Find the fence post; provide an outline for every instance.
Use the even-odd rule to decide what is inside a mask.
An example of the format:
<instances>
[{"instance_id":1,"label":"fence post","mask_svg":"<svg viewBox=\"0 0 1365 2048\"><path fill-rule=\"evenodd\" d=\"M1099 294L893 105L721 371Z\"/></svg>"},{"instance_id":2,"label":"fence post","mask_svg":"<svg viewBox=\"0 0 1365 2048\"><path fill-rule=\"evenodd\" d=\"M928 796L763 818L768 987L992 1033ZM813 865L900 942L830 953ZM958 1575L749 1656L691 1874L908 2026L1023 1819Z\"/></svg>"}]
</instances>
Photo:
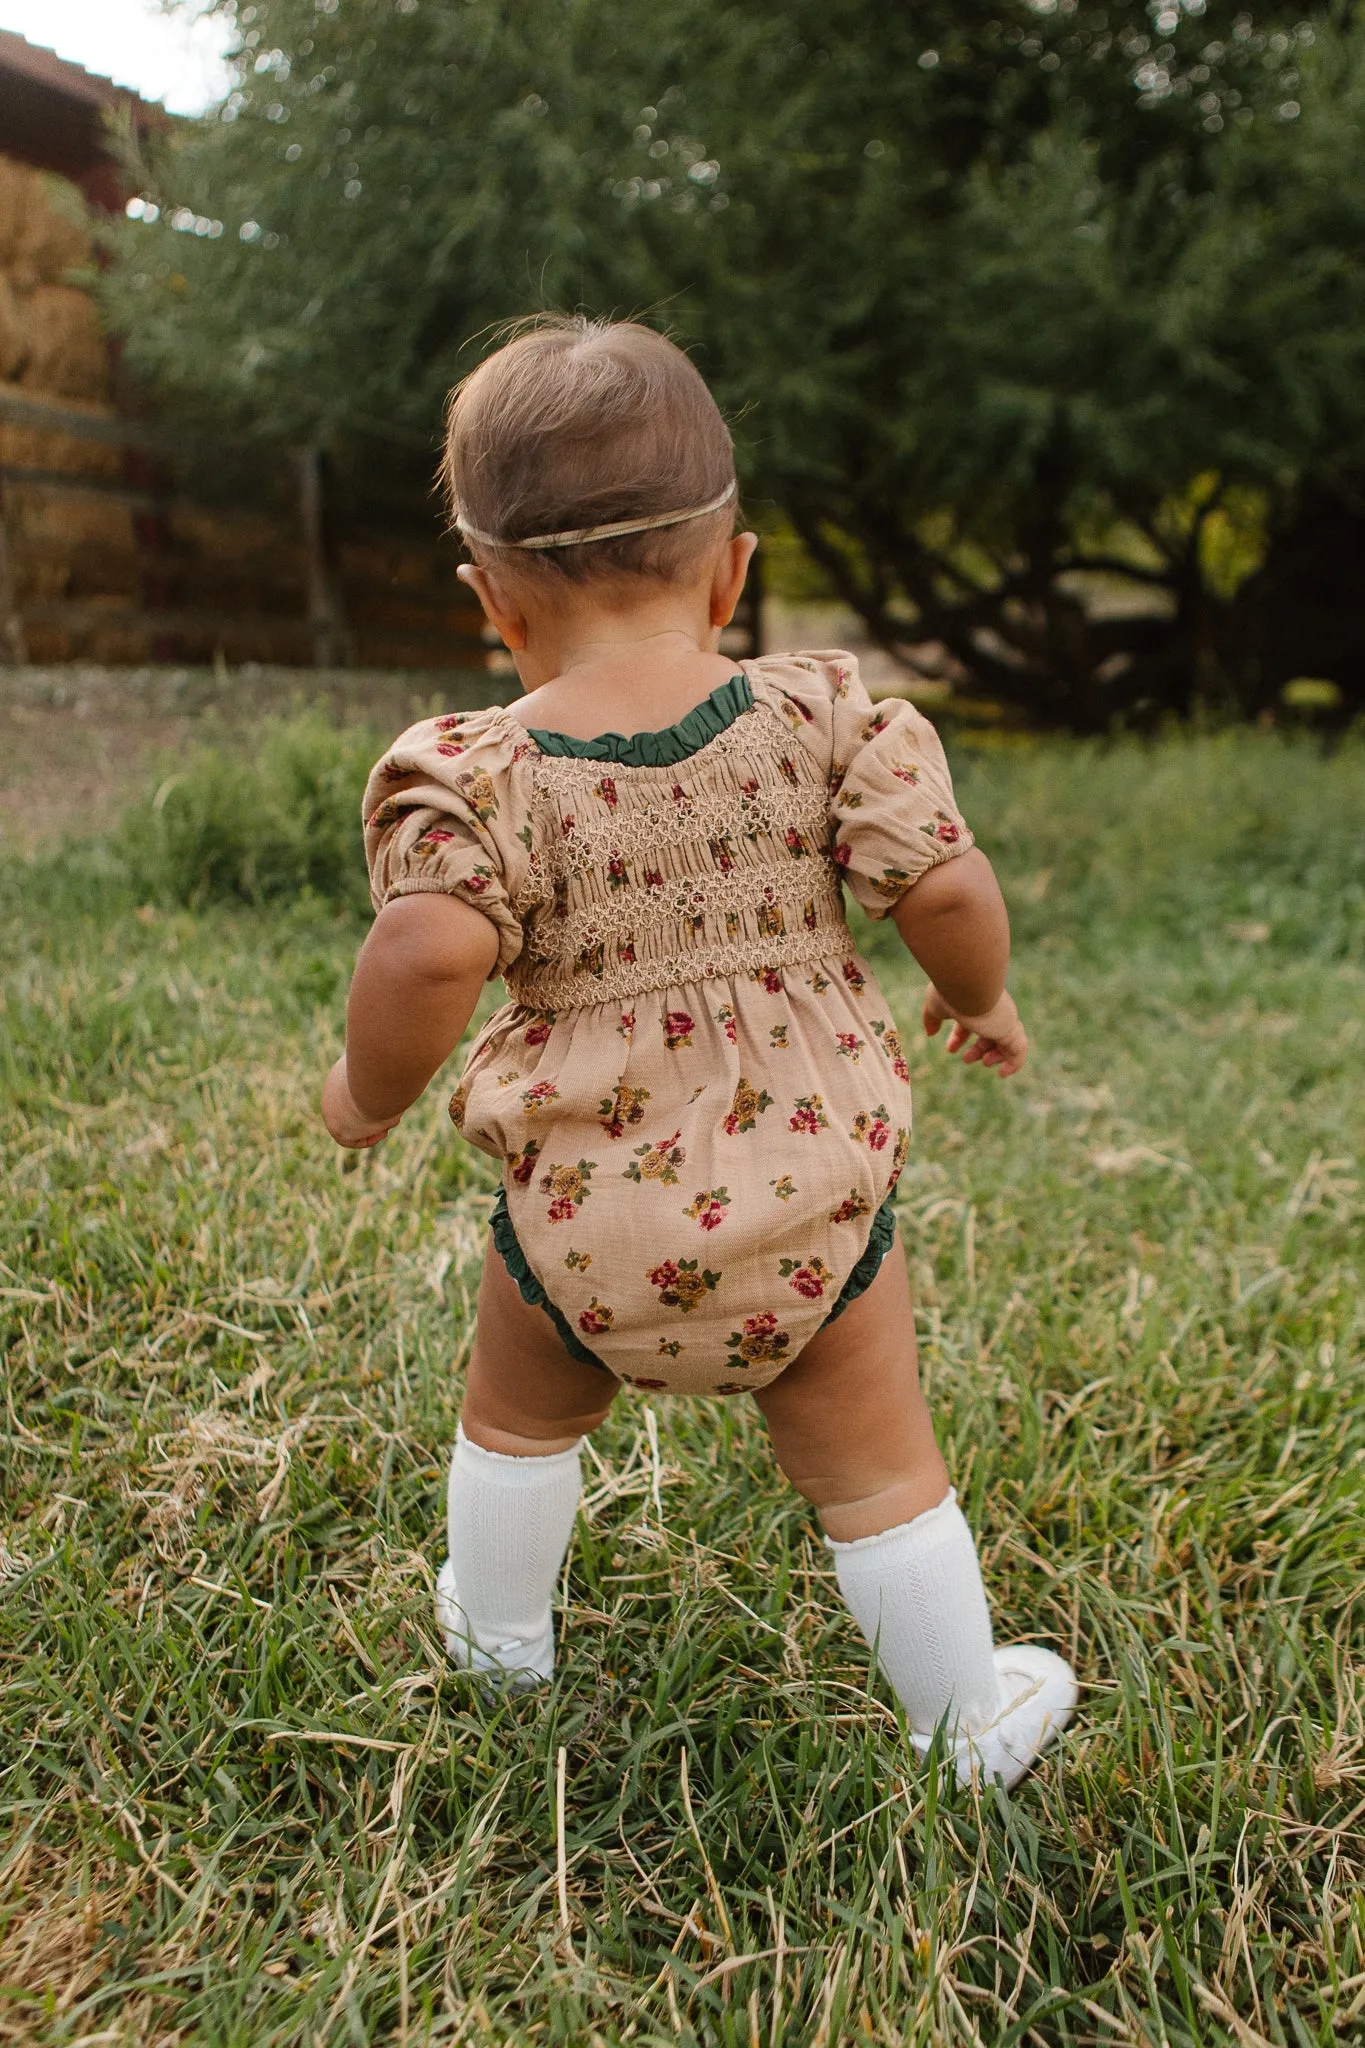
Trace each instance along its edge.
<instances>
[{"instance_id":1,"label":"fence post","mask_svg":"<svg viewBox=\"0 0 1365 2048\"><path fill-rule=\"evenodd\" d=\"M19 605L10 538L9 501L5 478L0 472L0 658L13 665L26 665L28 652L21 609Z\"/></svg>"},{"instance_id":2,"label":"fence post","mask_svg":"<svg viewBox=\"0 0 1365 2048\"><path fill-rule=\"evenodd\" d=\"M340 597L328 556L325 517L322 450L314 443L296 451L299 485L299 502L308 604L308 617L313 633L314 665L323 668L341 665L345 659L345 631Z\"/></svg>"}]
</instances>

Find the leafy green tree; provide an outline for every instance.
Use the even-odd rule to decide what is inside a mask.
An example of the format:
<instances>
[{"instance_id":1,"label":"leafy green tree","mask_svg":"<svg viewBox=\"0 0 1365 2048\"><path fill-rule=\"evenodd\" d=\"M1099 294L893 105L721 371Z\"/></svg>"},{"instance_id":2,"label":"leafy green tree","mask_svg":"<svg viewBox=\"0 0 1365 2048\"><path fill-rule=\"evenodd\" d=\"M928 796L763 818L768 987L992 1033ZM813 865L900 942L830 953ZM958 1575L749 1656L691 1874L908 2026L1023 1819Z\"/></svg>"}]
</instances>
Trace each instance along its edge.
<instances>
[{"instance_id":1,"label":"leafy green tree","mask_svg":"<svg viewBox=\"0 0 1365 2048\"><path fill-rule=\"evenodd\" d=\"M855 0L784 0L757 10L706 0L497 0L262 0L239 9L241 85L217 115L182 134L152 171L161 220L130 228L109 292L135 361L168 391L262 439L320 440L378 463L429 464L444 391L486 344L494 322L546 305L650 309L688 337L737 421L751 497L780 509L832 583L888 647L925 649L980 687L1076 726L1190 707L1199 694L1267 702L1304 657L1288 620L1307 532L1332 534L1337 558L1313 614L1338 617L1329 673L1365 694L1365 650L1333 596L1358 573L1365 428L1362 34L1353 10L1172 0L1101 6L1086 0L923 0L900 10Z\"/></svg>"},{"instance_id":2,"label":"leafy green tree","mask_svg":"<svg viewBox=\"0 0 1365 2048\"><path fill-rule=\"evenodd\" d=\"M702 241L669 248L676 266L691 262L686 312L731 403L749 400L753 470L841 593L889 647L935 643L990 692L1080 727L1190 705L1198 693L1261 702L1283 681L1262 660L1268 619L1248 630L1249 588L1233 600L1265 536L1292 533L1307 499L1343 512L1365 468L1365 279L1354 259L1361 232L1361 34L1351 25L1237 8L922 5L901 10L795 2L742 16L698 3L678 26L687 54L687 117L711 139L731 204Z\"/></svg>"},{"instance_id":3,"label":"leafy green tree","mask_svg":"<svg viewBox=\"0 0 1365 2048\"><path fill-rule=\"evenodd\" d=\"M143 167L146 198L139 220L125 228L105 292L133 366L188 416L264 443L310 441L431 456L449 385L477 361L491 324L536 307L575 302L601 279L593 254L621 241L621 207L593 173L574 99L587 72L581 21L558 0L444 6L410 0L259 0L232 9L239 34L236 90L201 122L183 124Z\"/></svg>"}]
</instances>

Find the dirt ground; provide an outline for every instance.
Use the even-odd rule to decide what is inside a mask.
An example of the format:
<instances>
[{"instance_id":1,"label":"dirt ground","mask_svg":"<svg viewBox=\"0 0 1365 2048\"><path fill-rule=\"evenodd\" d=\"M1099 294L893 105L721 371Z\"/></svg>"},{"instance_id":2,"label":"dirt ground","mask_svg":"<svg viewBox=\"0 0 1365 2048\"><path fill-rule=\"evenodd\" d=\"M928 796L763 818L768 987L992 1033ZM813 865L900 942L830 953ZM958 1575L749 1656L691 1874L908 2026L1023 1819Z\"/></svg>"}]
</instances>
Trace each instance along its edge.
<instances>
[{"instance_id":1,"label":"dirt ground","mask_svg":"<svg viewBox=\"0 0 1365 2048\"><path fill-rule=\"evenodd\" d=\"M515 678L474 671L407 673L249 668L228 672L183 668L114 670L77 666L53 668L0 669L0 844L19 852L66 832L82 835L107 829L125 805L141 793L152 773L193 740L227 732L244 732L262 717L308 706L343 719L397 729L430 711L503 701L516 690Z\"/></svg>"}]
</instances>

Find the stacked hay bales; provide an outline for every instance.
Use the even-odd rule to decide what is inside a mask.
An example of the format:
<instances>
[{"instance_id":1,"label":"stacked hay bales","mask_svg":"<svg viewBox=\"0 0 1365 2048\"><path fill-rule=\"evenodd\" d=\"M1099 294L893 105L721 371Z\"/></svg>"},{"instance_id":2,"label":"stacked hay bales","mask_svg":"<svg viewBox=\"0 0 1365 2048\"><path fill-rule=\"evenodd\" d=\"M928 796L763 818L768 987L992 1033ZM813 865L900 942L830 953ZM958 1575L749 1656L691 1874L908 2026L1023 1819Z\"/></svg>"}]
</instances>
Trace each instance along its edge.
<instances>
[{"instance_id":1,"label":"stacked hay bales","mask_svg":"<svg viewBox=\"0 0 1365 2048\"><path fill-rule=\"evenodd\" d=\"M384 511L364 500L329 509L328 577L335 591L337 630L324 642L310 623L310 560L294 465L284 451L243 489L243 502L195 502L203 455L138 433L113 405L114 365L93 295L81 283L96 261L86 202L76 185L0 154L0 540L0 660L21 650L38 663L90 662L118 666L163 662L310 663L324 644L368 667L459 668L482 662L478 610L454 574L455 552L441 539L434 511L423 533L424 484L396 530Z\"/></svg>"},{"instance_id":2,"label":"stacked hay bales","mask_svg":"<svg viewBox=\"0 0 1365 2048\"><path fill-rule=\"evenodd\" d=\"M0 377L32 392L100 404L109 398L109 364L96 309L89 294L70 281L70 274L94 263L92 239L79 220L84 205L77 190L60 180L0 155Z\"/></svg>"},{"instance_id":3,"label":"stacked hay bales","mask_svg":"<svg viewBox=\"0 0 1365 2048\"><path fill-rule=\"evenodd\" d=\"M109 358L94 299L71 278L95 260L91 235L83 224L84 203L74 186L0 155L0 391L31 400L46 400L98 421L111 419ZM109 612L131 610L139 597L126 572L135 548L129 507L99 495L11 480L4 495L17 599L25 613L38 610L25 635L32 657L60 661L86 649L90 636L73 636L68 626L43 620L43 610L62 605L94 577ZM124 459L119 448L0 413L0 462L8 472L38 471L98 483L118 480ZM111 590L102 569L113 559L123 567Z\"/></svg>"}]
</instances>

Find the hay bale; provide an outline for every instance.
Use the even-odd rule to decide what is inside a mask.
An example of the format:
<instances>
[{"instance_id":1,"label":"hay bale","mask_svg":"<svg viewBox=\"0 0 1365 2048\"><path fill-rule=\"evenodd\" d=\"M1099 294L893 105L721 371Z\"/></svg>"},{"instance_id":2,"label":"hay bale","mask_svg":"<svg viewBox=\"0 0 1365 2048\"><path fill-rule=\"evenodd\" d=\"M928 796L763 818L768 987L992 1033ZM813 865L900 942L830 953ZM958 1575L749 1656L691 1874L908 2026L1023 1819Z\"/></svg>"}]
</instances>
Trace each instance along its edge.
<instances>
[{"instance_id":1,"label":"hay bale","mask_svg":"<svg viewBox=\"0 0 1365 2048\"><path fill-rule=\"evenodd\" d=\"M88 294L72 286L42 284L21 295L18 301L23 330L28 342L28 356L19 379L22 388L31 393L90 400L104 399L108 389L108 356L95 305Z\"/></svg>"},{"instance_id":2,"label":"hay bale","mask_svg":"<svg viewBox=\"0 0 1365 2048\"><path fill-rule=\"evenodd\" d=\"M22 371L29 352L29 344L23 325L21 310L7 278L0 272L0 378L9 379Z\"/></svg>"},{"instance_id":3,"label":"hay bale","mask_svg":"<svg viewBox=\"0 0 1365 2048\"><path fill-rule=\"evenodd\" d=\"M84 644L88 651L87 658L109 667L124 667L147 663L151 657L152 637L144 627L120 624L112 620L87 631Z\"/></svg>"},{"instance_id":4,"label":"hay bale","mask_svg":"<svg viewBox=\"0 0 1365 2048\"><path fill-rule=\"evenodd\" d=\"M18 251L24 225L37 196L37 176L34 171L6 156L0 154L0 269L9 270Z\"/></svg>"},{"instance_id":5,"label":"hay bale","mask_svg":"<svg viewBox=\"0 0 1365 2048\"><path fill-rule=\"evenodd\" d=\"M29 172L25 186L14 180L13 201L21 209L1 265L20 289L61 282L71 270L93 262L93 240L86 223L86 203L76 187L65 180L45 173Z\"/></svg>"},{"instance_id":6,"label":"hay bale","mask_svg":"<svg viewBox=\"0 0 1365 2048\"><path fill-rule=\"evenodd\" d=\"M48 625L29 622L26 626L25 636L30 662L46 666L65 664L74 658L77 652L69 631Z\"/></svg>"},{"instance_id":7,"label":"hay bale","mask_svg":"<svg viewBox=\"0 0 1365 2048\"><path fill-rule=\"evenodd\" d=\"M64 553L36 552L16 543L13 549L13 575L20 602L26 605L56 601L67 597L70 588L72 571L70 557Z\"/></svg>"},{"instance_id":8,"label":"hay bale","mask_svg":"<svg viewBox=\"0 0 1365 2048\"><path fill-rule=\"evenodd\" d=\"M224 506L207 505L181 500L172 507L169 515L172 533L187 550L219 562L228 561L236 562L274 551L280 545L281 533L277 522L259 512Z\"/></svg>"},{"instance_id":9,"label":"hay bale","mask_svg":"<svg viewBox=\"0 0 1365 2048\"><path fill-rule=\"evenodd\" d=\"M126 506L105 498L48 491L40 486L12 486L11 534L16 544L46 554L71 556L78 548L97 549L133 562L135 546L131 515Z\"/></svg>"}]
</instances>

